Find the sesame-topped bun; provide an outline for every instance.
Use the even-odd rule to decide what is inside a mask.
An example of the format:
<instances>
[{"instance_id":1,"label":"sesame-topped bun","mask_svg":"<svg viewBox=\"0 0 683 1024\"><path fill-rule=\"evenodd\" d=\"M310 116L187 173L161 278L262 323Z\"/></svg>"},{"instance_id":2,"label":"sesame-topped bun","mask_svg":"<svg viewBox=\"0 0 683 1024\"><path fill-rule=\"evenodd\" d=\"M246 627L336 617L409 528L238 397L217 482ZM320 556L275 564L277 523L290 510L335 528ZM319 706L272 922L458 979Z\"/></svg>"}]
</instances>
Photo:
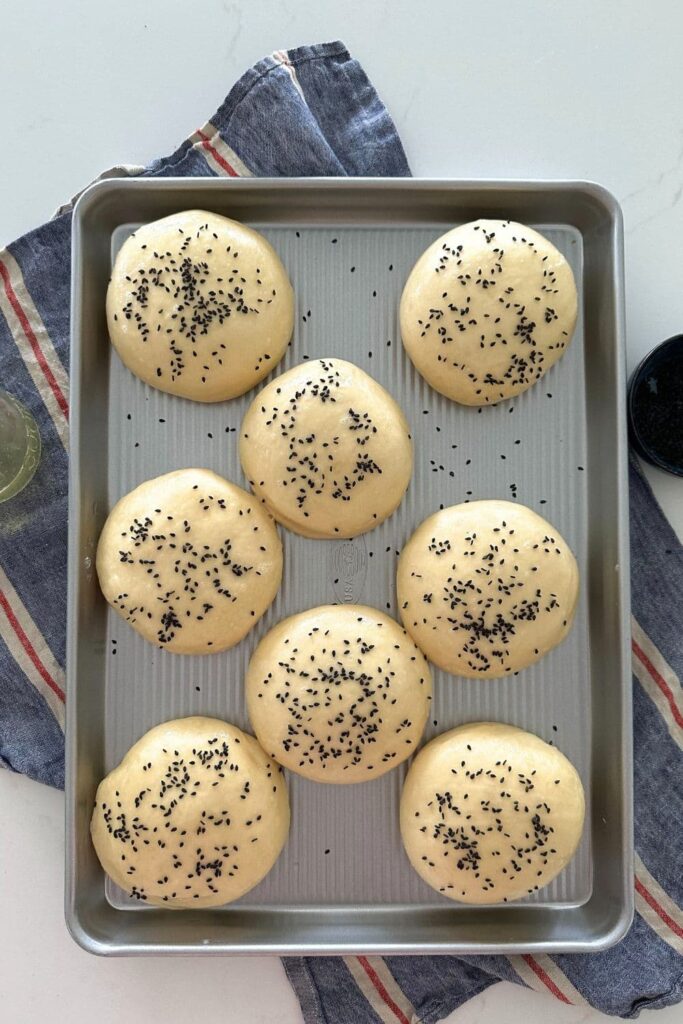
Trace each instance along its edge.
<instances>
[{"instance_id":1,"label":"sesame-topped bun","mask_svg":"<svg viewBox=\"0 0 683 1024\"><path fill-rule=\"evenodd\" d=\"M412 269L405 286L400 304L400 321L404 346L415 366L433 388L448 397L464 405L483 406L519 394L538 381L561 356L572 338L577 316L577 292L572 270L562 254L540 233L513 221L479 220L452 229L429 246Z\"/></svg>"},{"instance_id":2,"label":"sesame-topped bun","mask_svg":"<svg viewBox=\"0 0 683 1024\"><path fill-rule=\"evenodd\" d=\"M115 260L107 295L107 317L111 341L125 365L145 382L167 392L205 403L229 399L247 392L272 371L283 356L292 333L294 304L292 288L285 270L274 249L262 235L241 223L204 211L190 210L141 226L126 240Z\"/></svg>"},{"instance_id":3,"label":"sesame-topped bun","mask_svg":"<svg viewBox=\"0 0 683 1024\"><path fill-rule=\"evenodd\" d=\"M578 596L579 572L571 550L553 526L526 506L506 501L487 500L454 505L430 516L417 528L400 555L397 572L397 594L402 623L429 659L447 671L461 676L495 678L513 673L539 660L566 637L572 624Z\"/></svg>"},{"instance_id":4,"label":"sesame-topped bun","mask_svg":"<svg viewBox=\"0 0 683 1024\"><path fill-rule=\"evenodd\" d=\"M577 771L562 753L533 734L508 725L482 722L460 726L434 739L421 750L411 766L404 785L400 807L400 825L403 844L412 866L428 885L449 898L470 904L509 902L533 894L553 880L572 858L580 840L584 818L584 793Z\"/></svg>"},{"instance_id":5,"label":"sesame-topped bun","mask_svg":"<svg viewBox=\"0 0 683 1024\"><path fill-rule=\"evenodd\" d=\"M368 781L394 768L413 753L426 723L432 687L427 661L404 630L392 618L373 608L357 605L316 607L282 621L264 637L251 659L246 678L247 705L251 725L265 751L286 767L317 782L350 783Z\"/></svg>"},{"instance_id":6,"label":"sesame-topped bun","mask_svg":"<svg viewBox=\"0 0 683 1024\"><path fill-rule=\"evenodd\" d=\"M300 535L317 538L351 538L372 529L393 513L406 491L412 472L412 443L407 422L395 400L359 367L340 359L325 358L303 363L269 383L254 399L243 420L240 441L241 464L251 486L279 522Z\"/></svg>"},{"instance_id":7,"label":"sesame-topped bun","mask_svg":"<svg viewBox=\"0 0 683 1024\"><path fill-rule=\"evenodd\" d=\"M246 635L270 605L279 587L282 573L282 546L275 526L269 515L250 494L206 469L184 469L142 483L114 506L106 521L98 544L96 564L100 585L106 599L121 616L147 640L176 653L195 654L219 652L233 646Z\"/></svg>"},{"instance_id":8,"label":"sesame-topped bun","mask_svg":"<svg viewBox=\"0 0 683 1024\"><path fill-rule=\"evenodd\" d=\"M103 869L129 896L147 904L176 909L220 906L238 898L258 884L274 865L287 839L290 817L288 794L279 766L269 759L254 738L222 720L200 717L191 717L162 723L145 734L98 786L91 824L92 841Z\"/></svg>"}]
</instances>

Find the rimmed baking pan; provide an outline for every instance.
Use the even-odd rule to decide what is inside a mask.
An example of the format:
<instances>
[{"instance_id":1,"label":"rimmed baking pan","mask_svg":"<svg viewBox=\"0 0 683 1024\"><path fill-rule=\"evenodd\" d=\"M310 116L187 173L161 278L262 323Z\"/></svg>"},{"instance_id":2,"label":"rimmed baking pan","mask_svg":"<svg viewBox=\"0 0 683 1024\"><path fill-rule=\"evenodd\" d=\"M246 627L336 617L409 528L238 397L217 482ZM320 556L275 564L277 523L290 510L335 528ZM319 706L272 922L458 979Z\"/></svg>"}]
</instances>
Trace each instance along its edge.
<instances>
[{"instance_id":1,"label":"rimmed baking pan","mask_svg":"<svg viewBox=\"0 0 683 1024\"><path fill-rule=\"evenodd\" d=\"M475 953L601 950L622 937L632 916L631 759L628 558L621 217L617 203L605 190L589 183L340 179L130 179L99 182L75 206L73 240L66 914L69 927L82 946L96 953ZM456 679L436 670L432 718L425 739L467 720L497 720L525 727L557 745L576 764L586 788L588 811L583 840L574 860L548 888L519 904L474 909L443 900L414 874L400 846L397 804L406 767L363 785L334 787L289 776L293 818L290 841L272 873L245 898L225 908L177 913L134 905L103 876L89 840L89 819L97 783L142 733L162 720L197 713L221 717L248 729L242 679L253 646L279 618L319 603L359 601L396 613L395 558L417 523L441 505L488 497L512 498L534 508L556 525L577 554L582 580L578 617L566 643L514 678L490 681ZM151 389L127 371L108 344L104 297L115 252L132 230L144 223L188 207L207 209L252 224L272 241L292 277L297 299L296 332L279 372L307 358L337 355L357 363L395 395L411 423L416 455L414 479L398 512L373 532L352 541L309 541L282 530L286 569L280 595L257 628L234 650L202 658L172 655L148 644L110 611L98 589L94 568L95 545L107 512L118 498L143 480L175 468L202 465L246 487L237 456L237 429L253 393L216 406L194 403ZM482 216L517 219L544 232L567 257L577 278L580 313L572 346L541 382L520 397L480 411L455 405L426 386L403 352L398 327L398 302L408 271L425 247L449 226Z\"/></svg>"}]
</instances>

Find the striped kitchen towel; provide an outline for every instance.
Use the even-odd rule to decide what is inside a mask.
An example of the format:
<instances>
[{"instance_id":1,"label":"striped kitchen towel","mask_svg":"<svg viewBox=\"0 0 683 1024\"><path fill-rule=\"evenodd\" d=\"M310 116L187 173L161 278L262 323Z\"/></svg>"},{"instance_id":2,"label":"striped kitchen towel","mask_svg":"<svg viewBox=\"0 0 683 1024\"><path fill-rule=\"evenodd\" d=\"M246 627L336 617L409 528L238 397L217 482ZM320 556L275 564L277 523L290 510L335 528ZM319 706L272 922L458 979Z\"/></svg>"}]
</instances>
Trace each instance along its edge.
<instances>
[{"instance_id":1,"label":"striped kitchen towel","mask_svg":"<svg viewBox=\"0 0 683 1024\"><path fill-rule=\"evenodd\" d=\"M588 1003L610 1014L635 1017L641 1008L666 1006L681 999L683 980L683 837L683 696L679 679L683 663L683 551L635 463L631 464L631 497L636 828L635 921L626 938L616 948L594 955L487 957L288 958L284 963L308 1024L431 1024L496 981L505 979L543 991L566 1003ZM49 222L0 251L0 382L29 408L40 426L44 456L29 488L0 509L0 765L60 788L64 780L63 735L65 636L69 293L71 202ZM339 42L276 52L255 65L236 84L214 117L170 155L142 168L119 167L107 174L155 176L365 175L398 176L410 173L395 127L361 67Z\"/></svg>"}]
</instances>

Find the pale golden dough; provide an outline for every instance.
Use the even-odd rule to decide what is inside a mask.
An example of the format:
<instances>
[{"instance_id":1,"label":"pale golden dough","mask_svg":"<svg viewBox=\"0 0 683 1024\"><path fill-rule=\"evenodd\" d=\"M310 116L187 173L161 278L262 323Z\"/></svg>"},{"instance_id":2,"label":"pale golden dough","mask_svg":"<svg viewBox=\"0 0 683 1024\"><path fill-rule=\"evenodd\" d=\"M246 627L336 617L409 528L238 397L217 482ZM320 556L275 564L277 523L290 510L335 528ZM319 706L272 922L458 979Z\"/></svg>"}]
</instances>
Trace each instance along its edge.
<instances>
[{"instance_id":1,"label":"pale golden dough","mask_svg":"<svg viewBox=\"0 0 683 1024\"><path fill-rule=\"evenodd\" d=\"M566 637L572 625L578 596L579 575L575 557L556 529L543 518L521 504L497 500L485 500L456 505L437 512L418 526L401 553L397 571L398 604L403 624L429 659L447 671L462 676L493 678L515 672L539 660Z\"/></svg>"},{"instance_id":2,"label":"pale golden dough","mask_svg":"<svg viewBox=\"0 0 683 1024\"><path fill-rule=\"evenodd\" d=\"M413 450L408 423L396 402L382 387L355 365L335 357L305 362L270 382L254 399L243 420L240 439L240 459L249 484L279 522L296 533L313 538L350 538L373 529L396 510L406 490L412 474Z\"/></svg>"},{"instance_id":3,"label":"pale golden dough","mask_svg":"<svg viewBox=\"0 0 683 1024\"><path fill-rule=\"evenodd\" d=\"M176 653L194 654L213 653L232 647L248 633L269 606L279 588L282 572L282 546L272 518L251 495L207 469L184 469L142 483L114 506L106 521L97 547L97 571L103 595L116 611L147 640Z\"/></svg>"},{"instance_id":4,"label":"pale golden dough","mask_svg":"<svg viewBox=\"0 0 683 1024\"><path fill-rule=\"evenodd\" d=\"M584 791L576 769L562 753L532 734L508 725L483 722L461 726L432 740L418 753L407 775L401 798L400 823L403 845L413 867L429 886L451 899L472 905L514 901L540 890L559 874L574 854L580 840L584 818Z\"/></svg>"},{"instance_id":5,"label":"pale golden dough","mask_svg":"<svg viewBox=\"0 0 683 1024\"><path fill-rule=\"evenodd\" d=\"M287 839L290 817L288 796L280 767L268 758L255 739L227 722L203 717L191 717L163 723L145 734L98 786L91 824L91 837L102 867L115 883L132 897L147 904L175 909L219 906L235 900L258 884L273 866Z\"/></svg>"},{"instance_id":6,"label":"pale golden dough","mask_svg":"<svg viewBox=\"0 0 683 1024\"><path fill-rule=\"evenodd\" d=\"M429 246L412 269L402 293L400 319L403 343L414 365L433 388L463 405L484 406L517 395L533 385L561 356L571 340L577 317L577 291L571 267L556 247L536 231L513 221L480 220L452 229Z\"/></svg>"},{"instance_id":7,"label":"pale golden dough","mask_svg":"<svg viewBox=\"0 0 683 1024\"><path fill-rule=\"evenodd\" d=\"M317 782L360 783L387 773L413 753L425 727L432 692L431 675L426 659L398 623L377 609L359 605L321 606L283 620L263 638L252 657L246 677L247 706L251 725L265 751L286 767Z\"/></svg>"},{"instance_id":8,"label":"pale golden dough","mask_svg":"<svg viewBox=\"0 0 683 1024\"><path fill-rule=\"evenodd\" d=\"M231 399L251 389L277 366L286 349L293 330L294 301L292 287L277 253L262 235L243 224L205 211L191 209L139 227L117 253L107 294L107 317L111 341L125 365L146 383L167 392L205 403Z\"/></svg>"}]
</instances>

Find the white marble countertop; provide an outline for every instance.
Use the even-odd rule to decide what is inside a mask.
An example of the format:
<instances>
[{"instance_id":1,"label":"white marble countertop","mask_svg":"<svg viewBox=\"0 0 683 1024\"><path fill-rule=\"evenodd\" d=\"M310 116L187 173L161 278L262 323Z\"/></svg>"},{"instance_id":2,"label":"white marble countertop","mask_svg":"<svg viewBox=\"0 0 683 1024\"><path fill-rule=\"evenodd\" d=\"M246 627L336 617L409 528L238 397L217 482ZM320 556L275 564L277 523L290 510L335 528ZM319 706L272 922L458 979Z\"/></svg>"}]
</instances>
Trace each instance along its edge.
<instances>
[{"instance_id":1,"label":"white marble countertop","mask_svg":"<svg viewBox=\"0 0 683 1024\"><path fill-rule=\"evenodd\" d=\"M522 0L481 4L434 1L423 11L411 0L263 0L251 6L236 0L209 0L193 5L170 0L119 0L115 5L80 1L10 0L3 6L0 58L2 188L0 192L0 246L49 216L57 206L105 168L121 162L142 163L171 149L212 114L238 75L255 60L274 49L341 37L364 65L394 117L416 176L587 178L606 185L622 203L625 215L629 368L656 343L683 330L683 121L679 86L683 7L675 0L623 0L618 6L586 0ZM46 1017L52 1022L186 1022L187 992L191 990L193 1017L231 1024L300 1024L302 1018L278 960L267 958L144 959L100 960L81 952L67 935L62 916L63 796L22 778L0 772L0 893L4 938L0 962L1 1019L22 1024ZM558 1021L591 1021L603 1016L585 1007L568 1007L503 982L451 1015L456 1024ZM653 469L648 476L679 534L683 536L683 483ZM683 1006L662 1011L657 1021L683 1023Z\"/></svg>"}]
</instances>

